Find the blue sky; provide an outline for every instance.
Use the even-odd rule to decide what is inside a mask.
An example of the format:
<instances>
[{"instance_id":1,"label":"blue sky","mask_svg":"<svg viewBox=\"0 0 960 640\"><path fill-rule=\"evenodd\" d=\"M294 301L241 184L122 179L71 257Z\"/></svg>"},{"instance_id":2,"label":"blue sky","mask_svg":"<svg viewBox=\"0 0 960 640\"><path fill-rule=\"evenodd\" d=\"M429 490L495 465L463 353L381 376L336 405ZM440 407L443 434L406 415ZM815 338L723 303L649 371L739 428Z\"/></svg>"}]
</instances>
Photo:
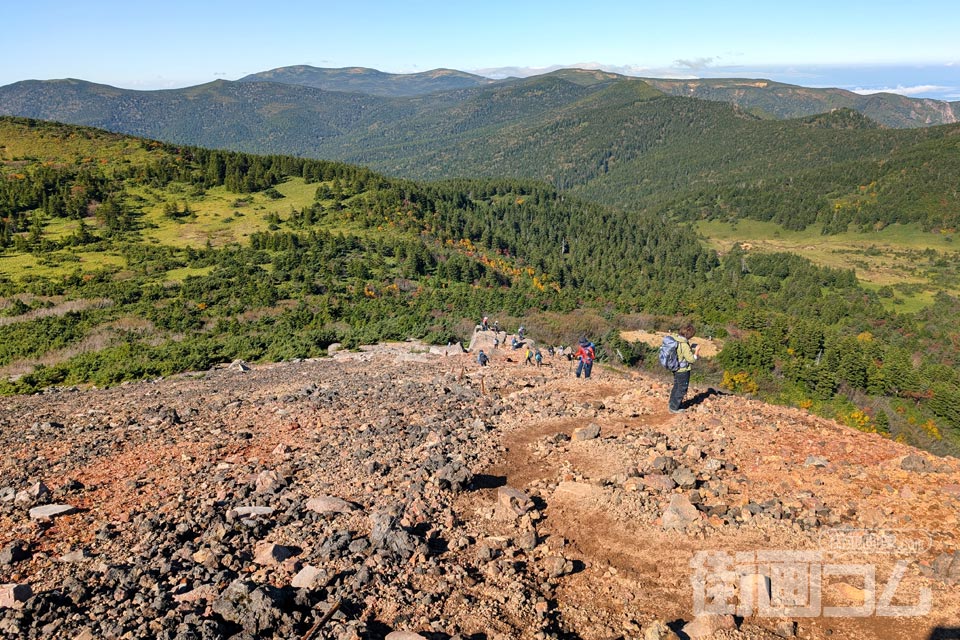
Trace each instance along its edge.
<instances>
[{"instance_id":1,"label":"blue sky","mask_svg":"<svg viewBox=\"0 0 960 640\"><path fill-rule=\"evenodd\" d=\"M493 76L524 75L556 67L594 66L632 75L664 77L760 77L808 86L831 86L862 91L891 90L916 97L960 100L960 3L956 0L872 1L810 0L804 2L692 0L678 3L610 0L606 2L497 0L462 2L456 0L247 2L243 0L169 0L164 2L31 0L6 4L2 28L4 53L0 68L0 86L27 79L77 78L126 88L157 89L190 86L221 78L230 80L277 67L302 64L324 67L364 66L398 74L446 67Z\"/></svg>"}]
</instances>

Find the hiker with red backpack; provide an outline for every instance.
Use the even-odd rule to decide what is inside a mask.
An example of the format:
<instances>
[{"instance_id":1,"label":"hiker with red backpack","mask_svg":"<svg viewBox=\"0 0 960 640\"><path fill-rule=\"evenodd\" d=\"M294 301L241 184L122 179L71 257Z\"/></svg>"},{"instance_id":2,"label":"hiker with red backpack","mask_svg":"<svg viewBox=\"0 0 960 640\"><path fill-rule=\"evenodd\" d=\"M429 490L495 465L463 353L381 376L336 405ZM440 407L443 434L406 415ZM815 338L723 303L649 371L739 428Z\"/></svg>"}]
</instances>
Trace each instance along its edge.
<instances>
[{"instance_id":1,"label":"hiker with red backpack","mask_svg":"<svg viewBox=\"0 0 960 640\"><path fill-rule=\"evenodd\" d=\"M576 377L579 378L582 371L585 379L589 379L591 374L593 362L595 358L595 352L593 344L585 338L581 338L579 342L579 347L574 357L578 360L578 364L576 368Z\"/></svg>"}]
</instances>

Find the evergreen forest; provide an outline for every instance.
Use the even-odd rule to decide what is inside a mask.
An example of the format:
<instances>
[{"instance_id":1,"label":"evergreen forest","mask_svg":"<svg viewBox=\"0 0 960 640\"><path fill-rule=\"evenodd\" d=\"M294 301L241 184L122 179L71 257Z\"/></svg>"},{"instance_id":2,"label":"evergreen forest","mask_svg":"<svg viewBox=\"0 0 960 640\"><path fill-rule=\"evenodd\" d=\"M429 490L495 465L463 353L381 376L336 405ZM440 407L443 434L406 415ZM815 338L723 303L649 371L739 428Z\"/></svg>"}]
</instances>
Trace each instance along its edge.
<instances>
[{"instance_id":1,"label":"evergreen forest","mask_svg":"<svg viewBox=\"0 0 960 640\"><path fill-rule=\"evenodd\" d=\"M468 339L478 319L486 314L507 327L521 323L543 344L570 344L584 333L594 338L606 366L644 368L660 374L653 348L623 341L622 329L664 330L692 320L701 335L724 341L720 355L697 368L695 382L808 409L862 430L880 433L942 454L960 451L960 337L956 324L960 301L945 290L919 312L906 313L885 304L884 293L861 283L852 269L826 267L789 252L752 252L738 245L719 255L699 239L694 222L712 217L752 217L795 226L822 225L825 233L855 224L865 228L909 222L925 229L945 229L957 223L958 129L943 126L876 140L856 114L838 112L792 124L836 141L843 131L856 130L878 148L875 159L855 153L831 163L770 169L771 178L760 178L759 160L731 159L729 170L671 197L647 199L644 209L579 197L542 176L414 181L385 176L363 166L283 155L258 155L162 143L93 129L20 118L0 117L0 392L35 393L51 386L100 385L206 369L238 359L261 362L322 356L335 341L349 348L380 341L415 338L438 344ZM661 157L659 172L681 171ZM811 141L811 154L829 144Z\"/></svg>"}]
</instances>

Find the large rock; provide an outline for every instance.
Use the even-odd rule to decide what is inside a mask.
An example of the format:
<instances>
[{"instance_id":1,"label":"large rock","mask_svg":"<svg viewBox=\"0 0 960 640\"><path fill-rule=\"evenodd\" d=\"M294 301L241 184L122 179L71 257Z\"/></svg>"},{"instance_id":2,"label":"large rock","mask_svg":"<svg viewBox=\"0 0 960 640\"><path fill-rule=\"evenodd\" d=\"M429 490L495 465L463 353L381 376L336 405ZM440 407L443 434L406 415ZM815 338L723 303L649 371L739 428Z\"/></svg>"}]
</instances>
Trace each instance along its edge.
<instances>
[{"instance_id":1,"label":"large rock","mask_svg":"<svg viewBox=\"0 0 960 640\"><path fill-rule=\"evenodd\" d=\"M696 508L685 495L679 494L674 494L669 505L662 515L662 527L667 530L672 529L684 529L690 524L700 519L700 514Z\"/></svg>"},{"instance_id":2,"label":"large rock","mask_svg":"<svg viewBox=\"0 0 960 640\"><path fill-rule=\"evenodd\" d=\"M592 440L598 438L600 434L600 426L595 423L592 423L587 426L576 428L573 433L573 441L583 441Z\"/></svg>"},{"instance_id":3,"label":"large rock","mask_svg":"<svg viewBox=\"0 0 960 640\"><path fill-rule=\"evenodd\" d=\"M12 541L0 549L0 566L6 565L10 565L30 557L29 545L26 541L17 539Z\"/></svg>"},{"instance_id":4,"label":"large rock","mask_svg":"<svg viewBox=\"0 0 960 640\"><path fill-rule=\"evenodd\" d=\"M48 504L29 509L29 517L33 520L43 521L51 519L58 516L74 514L77 511L75 507L65 504Z\"/></svg>"},{"instance_id":5,"label":"large rock","mask_svg":"<svg viewBox=\"0 0 960 640\"><path fill-rule=\"evenodd\" d=\"M512 517L518 517L533 509L534 505L530 498L523 492L515 488L508 486L503 486L498 488L498 509L505 515Z\"/></svg>"},{"instance_id":6,"label":"large rock","mask_svg":"<svg viewBox=\"0 0 960 640\"><path fill-rule=\"evenodd\" d=\"M385 636L385 640L427 640L425 636L414 632L406 631L392 631Z\"/></svg>"},{"instance_id":7,"label":"large rock","mask_svg":"<svg viewBox=\"0 0 960 640\"><path fill-rule=\"evenodd\" d=\"M445 356L451 356L463 354L464 350L460 341L446 346L430 346L430 353L433 354Z\"/></svg>"},{"instance_id":8,"label":"large rock","mask_svg":"<svg viewBox=\"0 0 960 640\"><path fill-rule=\"evenodd\" d=\"M644 626L642 640L679 640L679 638L667 625L663 620L655 620Z\"/></svg>"},{"instance_id":9,"label":"large rock","mask_svg":"<svg viewBox=\"0 0 960 640\"><path fill-rule=\"evenodd\" d=\"M0 609L8 608L19 609L23 608L24 604L32 595L32 590L29 584L18 584L17 583L0 585Z\"/></svg>"}]
</instances>

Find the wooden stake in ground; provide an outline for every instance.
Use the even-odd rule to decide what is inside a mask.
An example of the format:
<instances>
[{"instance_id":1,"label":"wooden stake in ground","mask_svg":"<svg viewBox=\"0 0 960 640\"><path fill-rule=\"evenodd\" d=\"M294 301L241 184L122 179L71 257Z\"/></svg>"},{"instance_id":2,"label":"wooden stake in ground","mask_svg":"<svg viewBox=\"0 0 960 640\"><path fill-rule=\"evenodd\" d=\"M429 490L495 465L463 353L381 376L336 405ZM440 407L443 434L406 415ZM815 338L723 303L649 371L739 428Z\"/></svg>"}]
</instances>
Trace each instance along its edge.
<instances>
[{"instance_id":1,"label":"wooden stake in ground","mask_svg":"<svg viewBox=\"0 0 960 640\"><path fill-rule=\"evenodd\" d=\"M328 622L337 611L342 603L342 599L338 599L316 624L308 630L306 634L303 636L302 640L309 640L322 626Z\"/></svg>"}]
</instances>

